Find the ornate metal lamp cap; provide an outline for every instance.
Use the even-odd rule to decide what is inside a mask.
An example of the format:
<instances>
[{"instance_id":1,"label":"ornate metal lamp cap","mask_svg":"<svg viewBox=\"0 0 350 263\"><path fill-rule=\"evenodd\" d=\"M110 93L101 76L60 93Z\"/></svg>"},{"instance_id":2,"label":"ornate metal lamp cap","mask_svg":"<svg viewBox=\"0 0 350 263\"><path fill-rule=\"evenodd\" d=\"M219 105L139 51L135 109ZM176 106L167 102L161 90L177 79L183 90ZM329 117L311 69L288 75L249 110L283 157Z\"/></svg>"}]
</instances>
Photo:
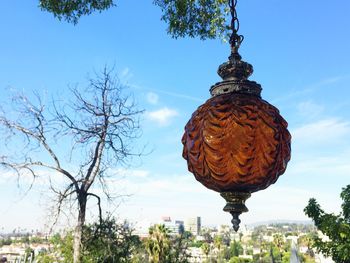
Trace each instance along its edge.
<instances>
[{"instance_id":1,"label":"ornate metal lamp cap","mask_svg":"<svg viewBox=\"0 0 350 263\"><path fill-rule=\"evenodd\" d=\"M253 66L250 64L242 60L242 59L238 52L232 53L228 61L220 65L218 69L218 73L223 80L223 81L217 83L210 88L210 92L212 96L215 96L227 93L233 92L251 95L255 96L260 97L261 91L262 90L261 85L253 81L248 80L249 76L253 73Z\"/></svg>"},{"instance_id":2,"label":"ornate metal lamp cap","mask_svg":"<svg viewBox=\"0 0 350 263\"><path fill-rule=\"evenodd\" d=\"M252 75L253 71L253 66L250 64L246 62L241 60L241 56L237 53L232 53L228 61L220 65L218 69L218 74L224 81L227 80L246 80Z\"/></svg>"}]
</instances>

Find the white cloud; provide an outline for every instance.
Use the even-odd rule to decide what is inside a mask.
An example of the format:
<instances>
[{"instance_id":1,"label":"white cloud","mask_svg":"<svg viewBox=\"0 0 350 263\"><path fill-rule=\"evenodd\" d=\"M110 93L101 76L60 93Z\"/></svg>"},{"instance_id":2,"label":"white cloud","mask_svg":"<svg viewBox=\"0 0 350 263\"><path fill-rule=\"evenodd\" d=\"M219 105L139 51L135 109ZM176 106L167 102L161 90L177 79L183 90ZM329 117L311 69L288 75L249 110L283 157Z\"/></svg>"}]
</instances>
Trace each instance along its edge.
<instances>
[{"instance_id":1,"label":"white cloud","mask_svg":"<svg viewBox=\"0 0 350 263\"><path fill-rule=\"evenodd\" d=\"M297 105L297 107L299 114L303 116L303 118L314 118L318 116L323 112L324 108L324 107L315 103L311 101L303 101Z\"/></svg>"},{"instance_id":2,"label":"white cloud","mask_svg":"<svg viewBox=\"0 0 350 263\"><path fill-rule=\"evenodd\" d=\"M178 175L169 175L163 176L166 178L160 178L149 180L142 182L138 182L140 190L139 194L150 196L159 195L163 195L161 194L167 195L172 194L176 195L183 194L193 194L198 193L196 194L206 193L207 190L205 188L195 181L194 177L190 174L184 175Z\"/></svg>"},{"instance_id":3,"label":"white cloud","mask_svg":"<svg viewBox=\"0 0 350 263\"><path fill-rule=\"evenodd\" d=\"M304 188L291 187L281 186L279 184L268 187L268 189L252 194L251 198L248 199L246 204L250 211L242 216L242 222L251 223L268 220L311 220L304 214L303 209L307 206L309 198L315 198L327 212L333 212L338 213L340 209L340 205L341 201L338 195L334 195L334 193L329 193L322 191L320 191L316 188L312 190Z\"/></svg>"},{"instance_id":4,"label":"white cloud","mask_svg":"<svg viewBox=\"0 0 350 263\"><path fill-rule=\"evenodd\" d=\"M130 170L118 169L110 172L111 175L115 174L120 176L111 177L106 179L106 183L110 185L110 190L113 192L119 192L121 191L127 194L133 194L137 193L137 195L145 197L167 195L171 194L188 193L188 194L195 193L201 193L205 192L205 188L199 186L199 184L193 187L194 177L190 174L185 175L181 174L170 174L161 176L152 174L152 177L150 172L145 170Z\"/></svg>"},{"instance_id":5,"label":"white cloud","mask_svg":"<svg viewBox=\"0 0 350 263\"><path fill-rule=\"evenodd\" d=\"M163 108L155 111L148 112L147 117L152 121L153 121L162 126L166 126L166 125L170 124L172 118L177 116L179 115L177 111L173 109L170 109L166 107Z\"/></svg>"},{"instance_id":6,"label":"white cloud","mask_svg":"<svg viewBox=\"0 0 350 263\"><path fill-rule=\"evenodd\" d=\"M150 92L148 92L147 95L147 100L149 103L154 105L158 103L159 97L156 93Z\"/></svg>"},{"instance_id":7,"label":"white cloud","mask_svg":"<svg viewBox=\"0 0 350 263\"><path fill-rule=\"evenodd\" d=\"M129 67L128 69L127 67L123 69L121 73L121 77L124 77L128 75L130 70L129 71Z\"/></svg>"},{"instance_id":8,"label":"white cloud","mask_svg":"<svg viewBox=\"0 0 350 263\"><path fill-rule=\"evenodd\" d=\"M350 123L334 118L329 118L331 119L326 119L311 123L305 125L295 129L291 132L293 137L293 140L298 143L318 143L322 144L329 143L333 143L343 138L350 133Z\"/></svg>"},{"instance_id":9,"label":"white cloud","mask_svg":"<svg viewBox=\"0 0 350 263\"><path fill-rule=\"evenodd\" d=\"M342 181L346 179L350 174L350 165L348 160L350 159L350 153L340 154L329 154L324 156L318 157L313 154L307 155L300 153L299 156L296 156L296 161L292 163L287 171L289 175L296 176L303 176L308 175L314 177L315 175L319 179L326 178L324 177L332 178L336 175L338 179Z\"/></svg>"},{"instance_id":10,"label":"white cloud","mask_svg":"<svg viewBox=\"0 0 350 263\"><path fill-rule=\"evenodd\" d=\"M150 172L146 170L136 169L127 169L119 168L117 169L110 169L108 172L109 174L117 176L120 178L121 177L125 178L132 177L140 178L140 177L144 178L149 176Z\"/></svg>"},{"instance_id":11,"label":"white cloud","mask_svg":"<svg viewBox=\"0 0 350 263\"><path fill-rule=\"evenodd\" d=\"M300 87L295 89L289 93L283 95L279 97L278 97L271 101L272 104L278 104L284 101L291 101L296 99L294 98L303 98L308 94L312 93L321 88L326 86L327 87L331 85L333 85L343 80L348 78L350 76L336 76L332 77L326 78L314 83L312 83L308 85L304 88L300 88Z\"/></svg>"},{"instance_id":12,"label":"white cloud","mask_svg":"<svg viewBox=\"0 0 350 263\"><path fill-rule=\"evenodd\" d=\"M339 82L339 81L343 80L348 77L346 76L333 76L335 77L330 77L323 79L318 82L311 85L309 85L313 88L318 88L330 85L330 84L334 84Z\"/></svg>"},{"instance_id":13,"label":"white cloud","mask_svg":"<svg viewBox=\"0 0 350 263\"><path fill-rule=\"evenodd\" d=\"M155 90L158 92L172 97L184 99L202 103L206 100L204 98L200 98L191 96L184 94L173 92L166 91L162 90Z\"/></svg>"},{"instance_id":14,"label":"white cloud","mask_svg":"<svg viewBox=\"0 0 350 263\"><path fill-rule=\"evenodd\" d=\"M62 187L66 187L67 183L71 182L67 177L58 172L51 169L39 168L38 169L34 169L36 177L34 178L32 174L27 170L21 170L19 174L12 170L0 170L1 175L0 180L0 185L4 184L9 185L12 187L17 185L18 188L26 190L33 186L37 191L50 191L50 185L54 186L57 189L61 189Z\"/></svg>"},{"instance_id":15,"label":"white cloud","mask_svg":"<svg viewBox=\"0 0 350 263\"><path fill-rule=\"evenodd\" d=\"M193 175L189 174L165 174L161 177L158 175L153 175L148 178L142 178L135 180L126 177L122 184L131 196L121 206L119 212L122 214L128 214L132 221L141 221L145 219L149 221L155 221L162 216L167 215L177 219L184 219L195 216L202 216L204 224L230 224L230 215L222 211L226 201L221 198L219 194L206 188L194 179ZM305 215L303 211L310 198L315 197L326 211L339 213L340 197L332 192L323 192L316 188L310 191L309 187L294 187L282 186L279 184L272 186L265 190L254 194L247 200L247 206L250 210L249 213L244 213L241 217L243 225L268 220L309 220Z\"/></svg>"},{"instance_id":16,"label":"white cloud","mask_svg":"<svg viewBox=\"0 0 350 263\"><path fill-rule=\"evenodd\" d=\"M205 98L197 97L192 96L180 93L174 92L169 92L170 88L167 90L156 89L152 89L137 85L133 84L128 86L140 90L146 90L150 92L163 94L174 98L179 98L192 101L197 102L203 103L206 99Z\"/></svg>"},{"instance_id":17,"label":"white cloud","mask_svg":"<svg viewBox=\"0 0 350 263\"><path fill-rule=\"evenodd\" d=\"M128 67L124 68L120 73L119 76L122 81L127 81L131 78L132 78L133 75Z\"/></svg>"}]
</instances>

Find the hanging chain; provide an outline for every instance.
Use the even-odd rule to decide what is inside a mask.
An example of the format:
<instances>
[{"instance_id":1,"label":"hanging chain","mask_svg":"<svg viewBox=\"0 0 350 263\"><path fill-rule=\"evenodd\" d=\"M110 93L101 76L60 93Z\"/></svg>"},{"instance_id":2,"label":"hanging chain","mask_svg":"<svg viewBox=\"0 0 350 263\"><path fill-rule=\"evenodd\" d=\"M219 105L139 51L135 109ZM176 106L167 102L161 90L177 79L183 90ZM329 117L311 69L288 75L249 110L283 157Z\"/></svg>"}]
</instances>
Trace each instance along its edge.
<instances>
[{"instance_id":1,"label":"hanging chain","mask_svg":"<svg viewBox=\"0 0 350 263\"><path fill-rule=\"evenodd\" d=\"M227 0L229 1L229 5L232 18L231 23L232 34L231 34L229 42L231 46L232 53L238 53L238 50L240 46L244 39L244 37L243 35L239 35L238 33L240 26L239 21L237 15L236 7L237 3L237 0Z\"/></svg>"}]
</instances>

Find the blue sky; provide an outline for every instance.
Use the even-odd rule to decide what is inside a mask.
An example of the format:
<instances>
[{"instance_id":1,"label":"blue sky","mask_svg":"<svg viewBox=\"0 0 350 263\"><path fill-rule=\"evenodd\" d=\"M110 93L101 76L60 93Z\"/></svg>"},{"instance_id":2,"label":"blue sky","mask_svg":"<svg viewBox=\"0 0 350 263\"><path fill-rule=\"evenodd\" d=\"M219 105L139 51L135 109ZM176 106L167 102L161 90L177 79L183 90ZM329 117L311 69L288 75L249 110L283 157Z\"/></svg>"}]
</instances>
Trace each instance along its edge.
<instances>
[{"instance_id":1,"label":"blue sky","mask_svg":"<svg viewBox=\"0 0 350 263\"><path fill-rule=\"evenodd\" d=\"M68 96L68 85L85 84L87 74L100 70L104 65L114 65L121 79L129 85L140 107L146 110L143 119L143 137L139 143L147 143L153 150L152 154L143 157L142 163L126 171L116 167L111 172L121 175L113 183L120 192L131 194L116 207L107 207L118 216L143 224L156 221L164 215L182 219L193 216L201 216L204 224L230 224L230 216L223 212L224 201L218 194L203 187L187 171L186 162L181 158L182 146L180 142L184 126L194 110L208 98L210 86L220 80L216 72L218 66L228 58L229 46L219 40L173 39L166 34L166 25L160 20L161 12L151 1L118 1L118 6L102 13L82 18L77 26L57 21L51 14L39 11L37 1L1 0L0 5L0 30L1 34L0 51L0 94L8 95L10 87L30 94L33 89L43 94ZM350 79L350 35L349 2L342 0L330 2L312 0L282 1L240 0L238 9L242 33L245 37L241 50L242 57L254 66L255 72L251 78L263 86L263 98L278 107L287 121L293 137L292 159L285 174L270 188L254 194L247 202L250 212L242 216L243 224L274 219L306 220L302 210L310 197L316 197L326 210L338 212L340 203L339 196L342 187L349 183L350 173L350 104L348 84ZM43 185L38 185L22 199L23 191L17 188L15 179L6 173L0 177L0 205L1 209L0 228L12 229L17 226L29 228L40 228L47 220L46 208L50 205L48 195ZM95 206L91 204L92 215L96 214Z\"/></svg>"}]
</instances>

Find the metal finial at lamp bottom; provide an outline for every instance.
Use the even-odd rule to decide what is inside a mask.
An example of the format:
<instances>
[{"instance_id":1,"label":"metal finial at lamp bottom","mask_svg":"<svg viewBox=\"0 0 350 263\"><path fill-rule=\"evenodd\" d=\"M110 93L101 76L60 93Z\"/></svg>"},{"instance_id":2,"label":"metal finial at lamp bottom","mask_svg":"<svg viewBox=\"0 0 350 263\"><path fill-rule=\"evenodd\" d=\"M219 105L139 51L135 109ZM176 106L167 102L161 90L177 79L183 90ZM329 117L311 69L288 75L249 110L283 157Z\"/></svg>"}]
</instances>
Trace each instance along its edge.
<instances>
[{"instance_id":1,"label":"metal finial at lamp bottom","mask_svg":"<svg viewBox=\"0 0 350 263\"><path fill-rule=\"evenodd\" d=\"M227 201L225 202L227 202L223 210L226 212L228 212L232 215L233 219L231 220L233 227L233 229L237 232L239 228L239 225L241 221L239 218L240 214L244 212L248 212L248 208L246 207L245 202L251 195L250 193L238 192L223 192L219 194Z\"/></svg>"}]
</instances>

